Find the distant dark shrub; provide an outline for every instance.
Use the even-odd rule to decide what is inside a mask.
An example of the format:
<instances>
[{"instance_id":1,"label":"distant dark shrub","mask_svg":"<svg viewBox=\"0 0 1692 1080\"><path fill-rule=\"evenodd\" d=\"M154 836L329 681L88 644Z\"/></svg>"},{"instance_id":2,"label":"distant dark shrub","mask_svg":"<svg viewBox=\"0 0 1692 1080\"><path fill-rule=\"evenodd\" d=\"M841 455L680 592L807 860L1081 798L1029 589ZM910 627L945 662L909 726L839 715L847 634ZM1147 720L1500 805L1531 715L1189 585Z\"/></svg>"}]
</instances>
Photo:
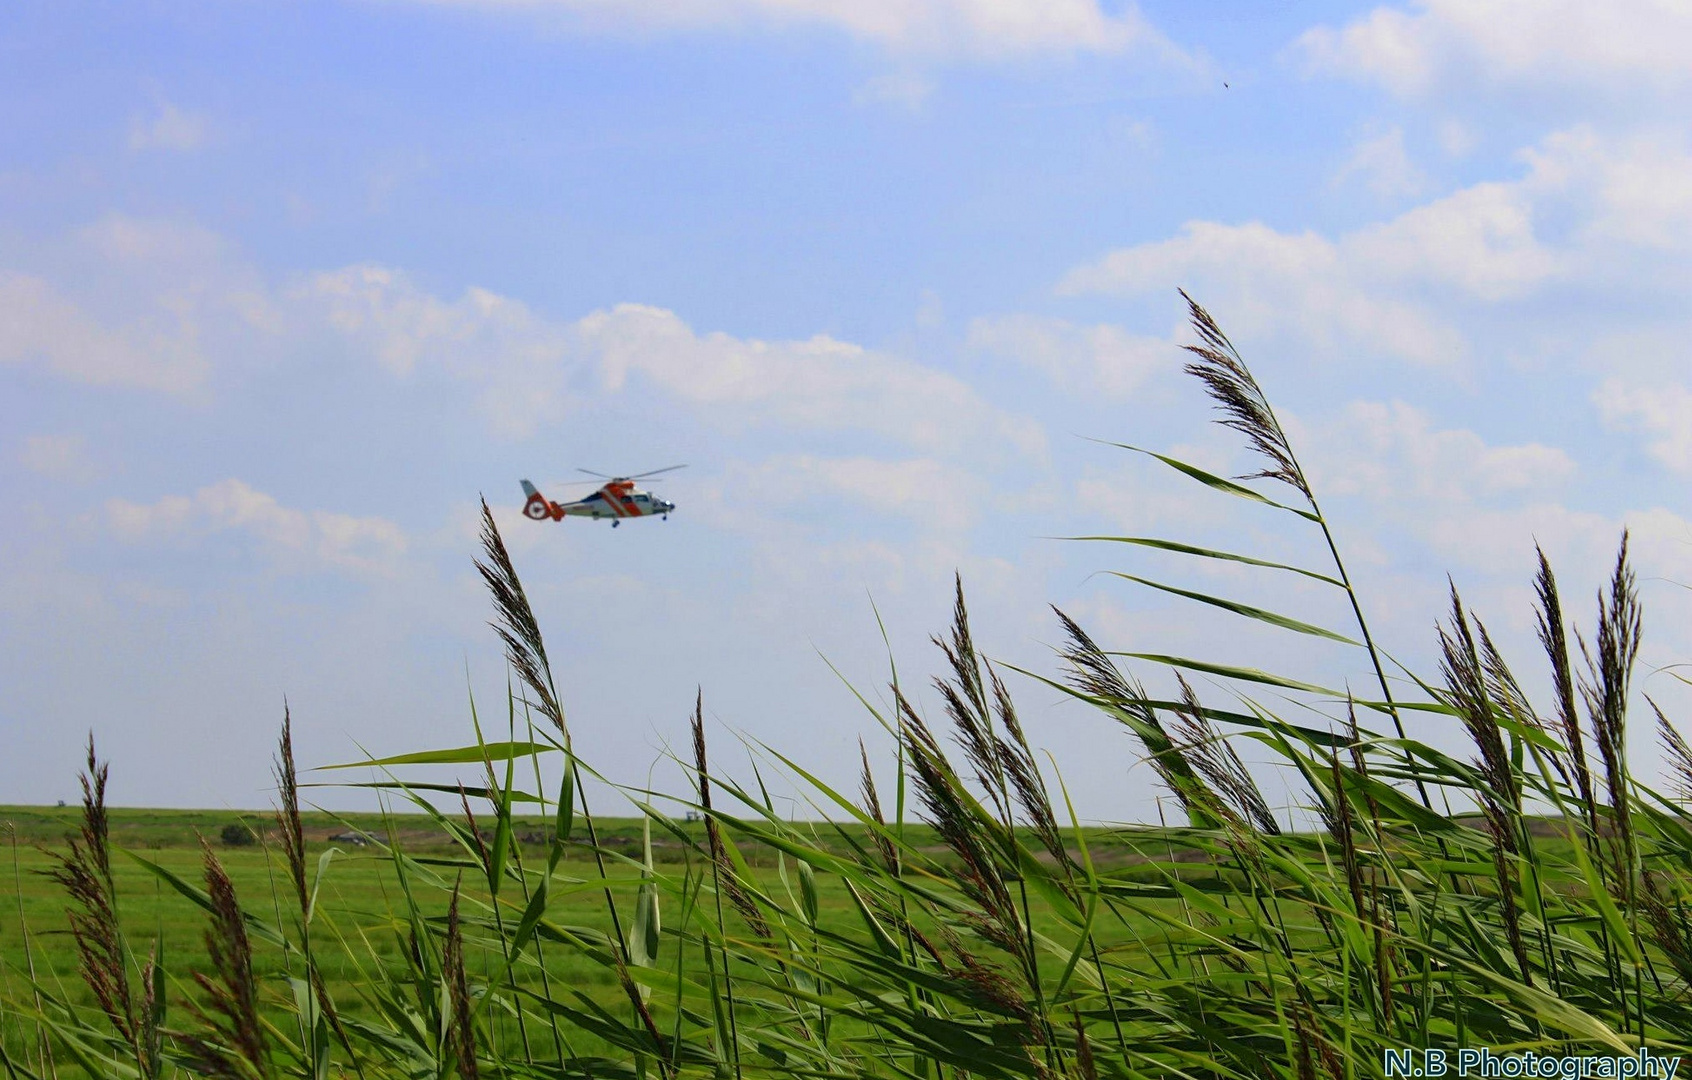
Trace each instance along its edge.
<instances>
[{"instance_id":1,"label":"distant dark shrub","mask_svg":"<svg viewBox=\"0 0 1692 1080\"><path fill-rule=\"evenodd\" d=\"M223 845L230 847L241 847L253 845L256 840L253 830L245 824L232 823L223 827L220 833L220 838Z\"/></svg>"}]
</instances>

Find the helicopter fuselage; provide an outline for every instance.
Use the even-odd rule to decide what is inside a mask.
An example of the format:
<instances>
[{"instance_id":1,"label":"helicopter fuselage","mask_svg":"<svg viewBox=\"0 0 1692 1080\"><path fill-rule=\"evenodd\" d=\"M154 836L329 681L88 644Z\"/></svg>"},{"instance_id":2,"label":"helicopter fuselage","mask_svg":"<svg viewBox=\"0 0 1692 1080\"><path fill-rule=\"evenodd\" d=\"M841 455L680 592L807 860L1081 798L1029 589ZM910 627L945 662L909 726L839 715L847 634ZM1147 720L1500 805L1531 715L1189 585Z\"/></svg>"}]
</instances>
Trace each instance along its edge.
<instances>
[{"instance_id":1,"label":"helicopter fuselage","mask_svg":"<svg viewBox=\"0 0 1692 1080\"><path fill-rule=\"evenodd\" d=\"M548 500L529 481L522 481L527 498L523 513L531 519L559 521L568 516L584 517L596 520L609 518L615 527L622 519L657 516L662 518L675 509L675 504L643 490L636 489L632 481L613 480L583 499L561 503Z\"/></svg>"}]
</instances>

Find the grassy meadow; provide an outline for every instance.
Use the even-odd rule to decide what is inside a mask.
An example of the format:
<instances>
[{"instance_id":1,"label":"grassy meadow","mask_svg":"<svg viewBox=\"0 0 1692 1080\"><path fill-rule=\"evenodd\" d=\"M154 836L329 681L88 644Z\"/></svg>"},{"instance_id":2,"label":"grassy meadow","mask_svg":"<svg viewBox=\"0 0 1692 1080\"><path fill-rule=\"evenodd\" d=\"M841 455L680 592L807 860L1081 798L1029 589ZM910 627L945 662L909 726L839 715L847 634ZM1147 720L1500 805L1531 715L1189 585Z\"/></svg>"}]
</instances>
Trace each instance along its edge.
<instances>
[{"instance_id":1,"label":"grassy meadow","mask_svg":"<svg viewBox=\"0 0 1692 1080\"><path fill-rule=\"evenodd\" d=\"M379 814L324 815L302 814L312 863L331 848L337 850L323 881L315 923L343 947L326 952L321 967L326 989L349 1017L372 1015L359 990L372 968L394 963L403 945L391 917L395 900L385 855L327 837L357 830L386 836L385 822ZM10 975L33 970L60 997L83 1007L98 1007L93 994L78 976L76 942L65 930L65 894L47 875L67 836L75 832L79 808L0 807L0 838L19 841L15 850L8 848L6 883L0 890L0 963ZM218 841L219 830L234 822L275 826L260 816L196 811L115 809L110 813L113 847L132 852L188 882L202 876L202 834L216 853L240 896L274 912L285 899L287 868L279 853L260 843L232 848ZM112 865L125 923L146 928L149 945L156 940L162 956L186 958L185 968L201 967L206 925L203 910L141 862L120 856ZM605 1005L614 1005L620 991L613 973L566 951L548 969L561 982L586 988ZM606 933L610 929L597 883L593 889L558 889L551 910L559 921ZM450 858L453 852L418 814L393 819L407 850L426 858ZM603 838L609 850L640 855L642 823L628 819L602 822ZM256 954L253 975L262 984L287 980L288 966L281 953ZM608 875L619 902L631 903L640 885L639 871L615 866ZM847 897L828 892L821 899L822 921L836 924L846 911ZM654 844L654 864L665 870L680 863L682 848ZM12 1053L25 1053L29 1033L20 1025L8 1024L4 1034ZM425 910L425 918L444 919L448 902L443 892ZM539 834L548 822L517 818L518 833ZM526 845L525 857L545 864L545 846ZM274 1000L272 1022L282 1022L286 1003ZM557 872L561 882L576 868L563 861ZM576 1038L576 1043L607 1051L597 1040ZM32 930L26 956L24 927Z\"/></svg>"},{"instance_id":2,"label":"grassy meadow","mask_svg":"<svg viewBox=\"0 0 1692 1080\"><path fill-rule=\"evenodd\" d=\"M1587 1055L1673 1060L1692 1051L1692 811L1692 747L1632 682L1644 622L1625 536L1594 615L1566 611L1549 562L1528 566L1541 647L1533 657L1506 657L1456 592L1438 634L1438 671L1401 672L1376 640L1319 500L1259 385L1212 318L1195 304L1191 372L1260 461L1260 473L1233 480L1154 454L1194 482L1194 497L1251 499L1309 529L1307 559L1295 565L1154 536L1091 537L1126 560L1148 549L1312 580L1347 600L1352 622L1336 627L1139 577L1132 580L1295 636L1345 644L1373 679L1349 693L1212 658L1109 651L1068 618L1058 671L1022 672L1119 722L1154 769L1172 813L1162 825L1103 829L1079 823L1019 718L1007 671L985 660L971 632L963 582L936 660L945 731L922 717L895 681L879 719L898 769L892 789L877 790L867 758L858 790L832 790L775 747L760 765L800 786L831 821L789 821L764 792L713 772L701 705L694 714L690 786L646 803L637 820L595 818L539 626L491 514L478 560L516 686L505 730L490 733L467 717L465 742L374 761L400 814L336 820L303 812L286 717L275 752L278 808L253 847L221 844L229 815L109 810L103 802L107 764L90 748L81 807L0 811L16 830L0 948L0 1069L9 1080L55 1077L535 1077L945 1080L1352 1079L1385 1075L1388 1053L1411 1049L1529 1054L1561 1076ZM1305 813L1298 828L1271 808L1238 748L1296 777ZM1629 732L1645 724L1665 741L1673 791L1629 767ZM1431 715L1466 732L1469 751L1449 754L1414 736ZM1156 668L1183 676L1169 699L1148 694L1135 673ZM415 771L454 764L475 787L444 789ZM1186 675L1234 686L1236 694L1201 696ZM375 838L363 848L325 840L351 827Z\"/></svg>"},{"instance_id":3,"label":"grassy meadow","mask_svg":"<svg viewBox=\"0 0 1692 1080\"><path fill-rule=\"evenodd\" d=\"M205 844L214 850L239 895L277 912L289 869L259 830L275 830L269 815L233 812L112 808L108 813L113 847L140 857L115 859L113 877L125 922L145 929L164 957L185 957L193 969L204 951L205 911L140 861L145 859L187 882L201 876ZM451 858L453 849L424 815L335 814L304 812L301 816L311 863L334 848L314 921L345 947L325 953L321 968L328 993L350 1017L374 1016L358 989L375 967L396 963L402 944L391 915L395 902L386 854L331 838L358 831L385 838L390 828L409 853L433 859ZM0 970L12 977L32 970L60 998L85 1008L97 1008L95 996L79 977L76 943L65 927L65 893L48 875L78 827L81 808L0 807L0 840L7 844L5 882L0 891ZM555 891L549 911L560 922L608 934L610 927L597 879ZM601 1005L614 1007L621 990L613 973L573 952L563 952L548 965L549 974L563 983L586 988ZM602 846L627 858L643 858L646 833L639 819L601 819L598 824ZM834 932L848 932L856 916L847 891L826 880L818 887L818 924ZM545 864L547 820L514 816L513 825L525 861ZM685 872L689 846L659 839L651 842L653 868L660 877ZM765 891L782 889L778 853L755 847L745 854L754 878ZM620 904L633 903L642 880L639 868L614 864L607 874ZM254 975L261 984L285 981L289 973L284 955L255 954ZM27 1055L29 1029L13 1022L3 1032L10 1053ZM251 845L229 846L218 839L223 828L238 824L256 833ZM913 841L944 857L930 829L911 827ZM574 1044L603 1054L612 1050L593 1037L574 1037ZM703 824L682 821L678 827L701 843L705 838ZM448 902L443 894L425 917L444 919ZM286 1002L271 1001L272 1023L285 1022ZM563 882L579 869L562 860L554 880ZM530 1039L550 1037L547 1026L531 1020ZM1108 835L1105 829L1086 830L1095 840ZM485 902L486 889L466 891ZM843 854L850 846L823 842ZM21 983L0 991L18 994ZM857 829L859 844L869 838Z\"/></svg>"}]
</instances>

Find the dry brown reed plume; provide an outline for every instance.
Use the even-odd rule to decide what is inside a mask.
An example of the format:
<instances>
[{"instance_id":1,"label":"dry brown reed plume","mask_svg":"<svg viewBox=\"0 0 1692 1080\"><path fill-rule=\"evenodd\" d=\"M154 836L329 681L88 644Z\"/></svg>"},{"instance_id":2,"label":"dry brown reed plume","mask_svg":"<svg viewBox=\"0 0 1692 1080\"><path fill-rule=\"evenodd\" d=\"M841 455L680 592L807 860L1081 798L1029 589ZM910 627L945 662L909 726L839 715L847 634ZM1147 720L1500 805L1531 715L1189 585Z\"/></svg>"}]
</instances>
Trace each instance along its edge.
<instances>
[{"instance_id":1,"label":"dry brown reed plume","mask_svg":"<svg viewBox=\"0 0 1692 1080\"><path fill-rule=\"evenodd\" d=\"M979 910L968 915L971 925L981 936L1025 964L1028 959L1022 926L1012 897L976 811L962 783L931 730L902 695L896 700L904 719L905 737L917 792L930 825L959 862L956 881Z\"/></svg>"},{"instance_id":2,"label":"dry brown reed plume","mask_svg":"<svg viewBox=\"0 0 1692 1080\"><path fill-rule=\"evenodd\" d=\"M1486 628L1477 617L1475 623L1484 675L1485 686L1495 706L1506 719L1547 732L1553 742L1561 734L1541 717L1528 700L1527 695L1514 675Z\"/></svg>"},{"instance_id":3,"label":"dry brown reed plume","mask_svg":"<svg viewBox=\"0 0 1692 1080\"><path fill-rule=\"evenodd\" d=\"M1050 1046L1052 1033L1029 1002L1039 1002L1037 959L1002 865L993 832L1003 826L989 818L985 807L973 800L930 729L901 692L893 691L902 722L903 736L918 797L927 821L956 860L955 881L976 910L963 913L963 919L978 936L1012 958L1023 985L1014 984L1000 968L972 952L957 935L942 925L939 929L958 965L952 968L936 958L961 997L977 1007L1020 1021L1026 1042ZM956 713L952 714L959 738L981 772L992 767L992 752L979 742L972 753L968 741L980 739L980 731L965 731ZM966 625L955 636L950 654L972 657ZM949 705L963 702L970 691L961 686L942 687ZM983 778L982 785L991 790L990 780Z\"/></svg>"},{"instance_id":4,"label":"dry brown reed plume","mask_svg":"<svg viewBox=\"0 0 1692 1080\"><path fill-rule=\"evenodd\" d=\"M468 840L473 844L477 855L479 869L487 876L491 862L491 855L485 839L476 819L474 812L469 802L467 791L461 782L459 789L461 804L465 819L464 831Z\"/></svg>"},{"instance_id":5,"label":"dry brown reed plume","mask_svg":"<svg viewBox=\"0 0 1692 1080\"><path fill-rule=\"evenodd\" d=\"M139 1058L142 1078L158 1077L163 1074L163 1028L167 1005L164 972L158 961L158 948L156 944L141 972L142 993L140 1006Z\"/></svg>"},{"instance_id":6,"label":"dry brown reed plume","mask_svg":"<svg viewBox=\"0 0 1692 1080\"><path fill-rule=\"evenodd\" d=\"M1583 824L1590 842L1595 842L1599 832L1598 809L1576 698L1576 681L1567 638L1566 625L1555 577L1545 553L1536 545L1538 568L1536 579L1536 617L1539 639L1551 666L1562 752L1554 751L1551 758L1564 780L1576 789Z\"/></svg>"},{"instance_id":7,"label":"dry brown reed plume","mask_svg":"<svg viewBox=\"0 0 1692 1080\"><path fill-rule=\"evenodd\" d=\"M275 816L290 876L303 920L308 913L310 902L307 882L305 841L299 807L297 774L291 739L291 713L285 702L284 720L274 770L282 803Z\"/></svg>"},{"instance_id":8,"label":"dry brown reed plume","mask_svg":"<svg viewBox=\"0 0 1692 1080\"><path fill-rule=\"evenodd\" d=\"M960 745L987 803L973 799L926 724L900 692L894 688L906 748L924 815L959 863L958 882L978 909L965 917L976 934L1011 957L1024 985L1017 989L992 965L952 942L962 968L951 973L988 1007L1025 1020L1029 1041L1051 1047L1056 1037L1045 1007L1027 895L1019 864L1023 856L1017 837L1017 809L1066 877L1053 883L1070 893L1072 862L1058 831L1050 799L1008 693L995 671L979 656L974 646L961 579L955 581L954 625L949 639L933 638L951 667L951 678L934 680ZM1010 1010L1007 994L1026 1004Z\"/></svg>"},{"instance_id":9,"label":"dry brown reed plume","mask_svg":"<svg viewBox=\"0 0 1692 1080\"><path fill-rule=\"evenodd\" d=\"M1183 347L1200 359L1186 365L1185 371L1200 380L1226 416L1220 423L1244 435L1251 446L1271 463L1270 467L1242 478L1263 478L1281 481L1296 489L1309 500L1311 490L1292 452L1289 442L1261 388L1228 338L1206 310L1181 290L1181 295L1188 305L1191 323L1202 343Z\"/></svg>"},{"instance_id":10,"label":"dry brown reed plume","mask_svg":"<svg viewBox=\"0 0 1692 1080\"><path fill-rule=\"evenodd\" d=\"M300 912L301 948L306 960L308 980L320 1010L353 1060L357 1062L350 1037L334 1005L310 944L310 924L312 920L312 899L308 886L305 841L299 803L299 788L291 735L291 712L285 702L284 720L273 770L278 786L281 804L276 815L290 881L294 889Z\"/></svg>"},{"instance_id":11,"label":"dry brown reed plume","mask_svg":"<svg viewBox=\"0 0 1692 1080\"><path fill-rule=\"evenodd\" d=\"M1521 793L1515 766L1505 745L1484 664L1458 592L1452 585L1450 628L1440 627L1441 668L1449 701L1482 755L1478 767L1482 783L1477 786L1485 822L1493 840L1494 869L1507 939L1525 985L1534 985L1517 902L1517 881L1514 867L1521 850L1518 828L1521 815ZM1514 685L1500 659L1494 662L1496 684L1506 687ZM1498 656L1487 638L1488 657ZM1485 631L1477 619L1476 624L1485 640Z\"/></svg>"},{"instance_id":12,"label":"dry brown reed plume","mask_svg":"<svg viewBox=\"0 0 1692 1080\"><path fill-rule=\"evenodd\" d=\"M463 1080L475 1080L479 1077L472 1005L463 957L463 945L459 914L460 888L455 884L449 906L443 954L443 976L446 981L451 1010L449 1033L449 1047L458 1076Z\"/></svg>"},{"instance_id":13,"label":"dry brown reed plume","mask_svg":"<svg viewBox=\"0 0 1692 1080\"><path fill-rule=\"evenodd\" d=\"M1645 699L1657 717L1659 734L1671 772L1676 797L1682 801L1692 801L1692 747L1672 725L1656 702L1647 695Z\"/></svg>"},{"instance_id":14,"label":"dry brown reed plume","mask_svg":"<svg viewBox=\"0 0 1692 1080\"><path fill-rule=\"evenodd\" d=\"M706 813L706 826L713 857L715 859L719 843L714 820L710 814L712 809L710 780L707 765L706 742L703 724L702 703L702 688L696 691L696 705L690 720L690 726L694 755L697 788L701 806Z\"/></svg>"},{"instance_id":15,"label":"dry brown reed plume","mask_svg":"<svg viewBox=\"0 0 1692 1080\"><path fill-rule=\"evenodd\" d=\"M717 923L719 927L725 927L722 901L725 891L730 891L737 907L744 903L756 910L750 900L741 893L728 860L713 811L703 718L702 687L696 690L696 704L691 719L691 727L697 791L706 829ZM724 991L728 1006L729 1045L723 1048L730 1056L737 1079L742 1076L733 976L729 968L729 954L726 948L723 953L724 973ZM713 963L710 943L705 942L705 953L708 965Z\"/></svg>"},{"instance_id":16,"label":"dry brown reed plume","mask_svg":"<svg viewBox=\"0 0 1692 1080\"><path fill-rule=\"evenodd\" d=\"M1648 873L1643 876L1642 895L1651 939L1661 948L1672 966L1682 979L1692 981L1692 921L1689 921L1684 900L1666 895L1658 874Z\"/></svg>"},{"instance_id":17,"label":"dry brown reed plume","mask_svg":"<svg viewBox=\"0 0 1692 1080\"><path fill-rule=\"evenodd\" d=\"M110 864L109 828L105 797L109 766L97 760L92 734L87 745L86 770L80 776L83 812L79 831L68 838L68 852L51 854L58 864L46 872L79 907L67 910L71 933L77 946L80 974L116 1030L135 1050L138 1062L144 1058L140 1026L130 987L125 945L118 917L116 895Z\"/></svg>"},{"instance_id":18,"label":"dry brown reed plume","mask_svg":"<svg viewBox=\"0 0 1692 1080\"><path fill-rule=\"evenodd\" d=\"M1624 531L1607 595L1600 593L1595 655L1580 641L1587 670L1579 683L1603 766L1614 828L1611 865L1624 894L1631 897L1636 848L1629 807L1625 741L1628 691L1641 637L1641 611L1638 599L1636 578L1628 559L1629 535Z\"/></svg>"},{"instance_id":19,"label":"dry brown reed plume","mask_svg":"<svg viewBox=\"0 0 1692 1080\"><path fill-rule=\"evenodd\" d=\"M1352 1073L1341 1059L1331 1041L1324 1036L1311 1006L1303 1000L1297 1000L1288 1006L1297 1053L1295 1064L1298 1080L1317 1080L1315 1064L1319 1059L1329 1080L1346 1080Z\"/></svg>"},{"instance_id":20,"label":"dry brown reed plume","mask_svg":"<svg viewBox=\"0 0 1692 1080\"><path fill-rule=\"evenodd\" d=\"M505 645L508 660L532 696L530 704L555 725L568 746L569 734L562 706L555 695L549 666L538 623L485 500L481 503L483 515L481 538L487 561L476 559L475 564L493 598L499 618L490 624Z\"/></svg>"},{"instance_id":21,"label":"dry brown reed plume","mask_svg":"<svg viewBox=\"0 0 1692 1080\"><path fill-rule=\"evenodd\" d=\"M1391 1016L1393 1012L1392 986L1396 977L1396 965L1393 958L1393 945L1388 935L1397 935L1396 909L1382 900L1380 874L1371 867L1365 877L1368 888L1369 908L1367 916L1373 931L1377 988L1383 1016ZM1357 721L1354 703L1348 701L1347 720L1347 741L1353 769L1360 779L1366 781L1370 778L1367 753ZM1363 801L1368 811L1367 819L1358 821L1355 827L1367 833L1377 858L1386 857L1382 847L1385 835L1378 804L1372 794ZM1342 789L1336 794L1349 803L1350 794ZM1340 776L1336 751L1334 763L1336 777ZM1359 858L1358 869L1363 869Z\"/></svg>"},{"instance_id":22,"label":"dry brown reed plume","mask_svg":"<svg viewBox=\"0 0 1692 1080\"><path fill-rule=\"evenodd\" d=\"M1146 751L1146 758L1162 782L1174 795L1192 826L1203 828L1221 826L1227 818L1222 802L1181 752L1181 747L1170 734L1140 685L1125 678L1108 656L1080 626L1060 610L1054 607L1068 640L1058 653L1068 669L1066 677L1071 686L1127 726Z\"/></svg>"},{"instance_id":23,"label":"dry brown reed plume","mask_svg":"<svg viewBox=\"0 0 1692 1080\"><path fill-rule=\"evenodd\" d=\"M944 700L959 743L971 764L978 782L1007 830L1014 828L1017 807L1047 852L1067 871L1070 867L1069 855L1059 833L1050 797L1010 696L996 670L977 654L970 629L961 576L955 576L953 627L950 640L931 638L946 658L953 674L952 680L936 679L934 684Z\"/></svg>"},{"instance_id":24,"label":"dry brown reed plume","mask_svg":"<svg viewBox=\"0 0 1692 1080\"><path fill-rule=\"evenodd\" d=\"M183 1040L195 1070L207 1076L247 1079L272 1076L258 1004L258 986L252 969L252 953L245 922L232 881L210 846L202 839L203 861L211 921L204 938L213 974L194 972L194 979L208 997L209 1010L191 1001L190 1006L209 1031L186 1035Z\"/></svg>"},{"instance_id":25,"label":"dry brown reed plume","mask_svg":"<svg viewBox=\"0 0 1692 1080\"><path fill-rule=\"evenodd\" d=\"M1449 628L1441 627L1438 632L1441 651L1441 669L1450 701L1481 754L1479 766L1486 785L1482 790L1487 803L1503 818L1520 814L1521 793L1512 761L1506 748L1475 636L1459 595L1453 586L1451 590L1451 620ZM1484 638L1485 628L1476 619L1476 626Z\"/></svg>"},{"instance_id":26,"label":"dry brown reed plume","mask_svg":"<svg viewBox=\"0 0 1692 1080\"><path fill-rule=\"evenodd\" d=\"M1184 708L1178 711L1175 725L1176 745L1181 756L1223 798L1225 806L1236 816L1267 835L1280 835L1281 829L1260 789L1244 765L1232 743L1216 729L1201 705L1194 689L1184 677L1176 674Z\"/></svg>"},{"instance_id":27,"label":"dry brown reed plume","mask_svg":"<svg viewBox=\"0 0 1692 1080\"><path fill-rule=\"evenodd\" d=\"M1067 879L1073 875L1074 865L1071 855L1061 836L1049 792L1009 694L997 671L988 663L987 669L992 688L995 712L1001 726L1009 737L996 739L1000 757L1026 821L1045 850L1065 873Z\"/></svg>"},{"instance_id":28,"label":"dry brown reed plume","mask_svg":"<svg viewBox=\"0 0 1692 1080\"><path fill-rule=\"evenodd\" d=\"M952 681L937 676L933 685L941 693L955 728L956 738L974 769L979 783L1004 820L1010 812L1003 766L992 731L992 722L978 659L973 645L960 578L955 577L953 624L950 641L935 635L931 640L944 654L952 671Z\"/></svg>"},{"instance_id":29,"label":"dry brown reed plume","mask_svg":"<svg viewBox=\"0 0 1692 1080\"><path fill-rule=\"evenodd\" d=\"M1144 701L1145 696L1140 687L1129 682L1105 653L1081 627L1061 610L1053 606L1053 610L1063 626L1068 643L1059 653L1069 668L1068 678L1074 688L1105 707L1120 708L1123 702Z\"/></svg>"},{"instance_id":30,"label":"dry brown reed plume","mask_svg":"<svg viewBox=\"0 0 1692 1080\"><path fill-rule=\"evenodd\" d=\"M944 977L953 982L960 997L975 1007L1020 1021L1031 1038L1038 1039L1041 1032L1027 995L1005 976L1000 968L987 962L967 948L961 938L943 924L938 929L958 965L949 966L935 954Z\"/></svg>"},{"instance_id":31,"label":"dry brown reed plume","mask_svg":"<svg viewBox=\"0 0 1692 1080\"><path fill-rule=\"evenodd\" d=\"M1341 866L1355 915L1361 920L1367 919L1363 878L1356 838L1356 827L1337 749L1330 756L1329 762L1331 791L1330 798L1318 802L1318 812L1329 835L1339 846L1341 854Z\"/></svg>"},{"instance_id":32,"label":"dry brown reed plume","mask_svg":"<svg viewBox=\"0 0 1692 1080\"><path fill-rule=\"evenodd\" d=\"M691 726L696 774L700 803L704 811L708 846L718 887L726 895L748 925L758 937L768 939L771 935L769 925L758 905L743 883L722 839L720 828L712 813L711 790L707 761L702 706L702 689L696 693L696 706L691 718Z\"/></svg>"},{"instance_id":33,"label":"dry brown reed plume","mask_svg":"<svg viewBox=\"0 0 1692 1080\"><path fill-rule=\"evenodd\" d=\"M1075 1033L1076 1047L1076 1064L1079 1080L1099 1080L1095 1061L1090 1042L1086 1034L1085 1026L1078 1011L1072 1010L1073 1029Z\"/></svg>"},{"instance_id":34,"label":"dry brown reed plume","mask_svg":"<svg viewBox=\"0 0 1692 1080\"><path fill-rule=\"evenodd\" d=\"M885 826L886 821L863 740L859 738L861 765L860 788L866 810L877 825ZM880 831L874 831L872 838L885 869L891 874L898 876L900 872L900 864L898 854L891 840Z\"/></svg>"}]
</instances>

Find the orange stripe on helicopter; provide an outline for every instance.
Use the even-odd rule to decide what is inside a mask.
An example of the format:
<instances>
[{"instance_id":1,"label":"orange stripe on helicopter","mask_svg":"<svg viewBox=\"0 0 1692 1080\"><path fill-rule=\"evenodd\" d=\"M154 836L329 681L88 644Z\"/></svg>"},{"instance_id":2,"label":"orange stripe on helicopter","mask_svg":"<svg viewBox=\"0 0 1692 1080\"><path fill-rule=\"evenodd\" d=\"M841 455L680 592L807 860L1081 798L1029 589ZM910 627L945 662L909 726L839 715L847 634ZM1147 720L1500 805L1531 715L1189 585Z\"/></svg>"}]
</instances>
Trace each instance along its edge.
<instances>
[{"instance_id":1,"label":"orange stripe on helicopter","mask_svg":"<svg viewBox=\"0 0 1692 1080\"><path fill-rule=\"evenodd\" d=\"M607 483L601 490L601 494L617 516L622 517L641 516L639 509L631 501L626 507L621 501L635 487L631 481Z\"/></svg>"}]
</instances>

